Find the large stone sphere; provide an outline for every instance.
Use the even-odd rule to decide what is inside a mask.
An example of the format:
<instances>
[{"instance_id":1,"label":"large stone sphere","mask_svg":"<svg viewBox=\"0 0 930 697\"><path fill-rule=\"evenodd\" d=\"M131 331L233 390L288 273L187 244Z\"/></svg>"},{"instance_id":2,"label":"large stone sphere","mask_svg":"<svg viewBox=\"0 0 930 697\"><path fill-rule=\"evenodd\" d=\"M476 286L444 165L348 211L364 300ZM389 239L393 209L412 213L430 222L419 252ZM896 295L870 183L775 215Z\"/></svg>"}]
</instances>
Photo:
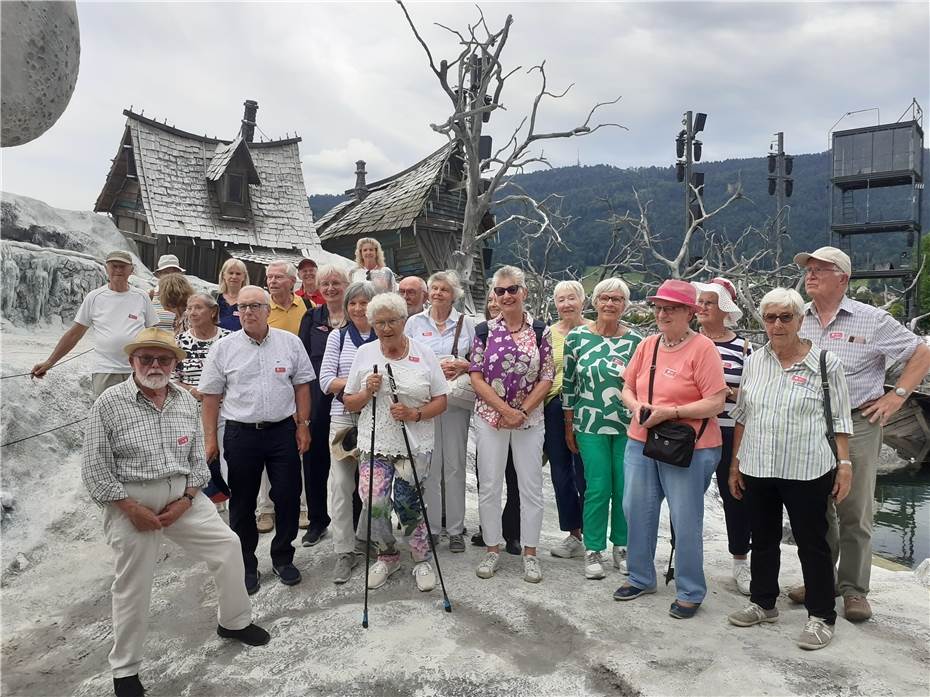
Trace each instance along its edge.
<instances>
[{"instance_id":1,"label":"large stone sphere","mask_svg":"<svg viewBox=\"0 0 930 697\"><path fill-rule=\"evenodd\" d=\"M80 55L79 27L75 2L50 2L7 0L0 3L0 20L2 31L0 47L2 107L2 122L0 126L0 145L6 147L24 144L36 138L53 126L68 105L77 80Z\"/></svg>"}]
</instances>

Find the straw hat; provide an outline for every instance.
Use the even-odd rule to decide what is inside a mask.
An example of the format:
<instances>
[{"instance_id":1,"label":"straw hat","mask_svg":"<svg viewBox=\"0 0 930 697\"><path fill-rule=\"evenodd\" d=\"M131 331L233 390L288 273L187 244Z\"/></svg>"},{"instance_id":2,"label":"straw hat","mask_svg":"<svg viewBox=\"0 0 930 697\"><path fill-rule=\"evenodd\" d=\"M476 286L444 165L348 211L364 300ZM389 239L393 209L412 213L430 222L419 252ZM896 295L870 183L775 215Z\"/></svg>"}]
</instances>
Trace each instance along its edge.
<instances>
[{"instance_id":1,"label":"straw hat","mask_svg":"<svg viewBox=\"0 0 930 697\"><path fill-rule=\"evenodd\" d=\"M349 458L358 460L359 456L359 451L357 445L358 430L356 426L347 426L337 431L334 435L331 447L331 456L337 459L345 459Z\"/></svg>"},{"instance_id":2,"label":"straw hat","mask_svg":"<svg viewBox=\"0 0 930 697\"><path fill-rule=\"evenodd\" d=\"M159 348L171 350L175 355L179 361L185 359L187 355L183 349L179 348L172 333L155 327L150 327L140 331L136 336L133 341L125 346L124 350L127 355L131 355L136 350L142 348Z\"/></svg>"},{"instance_id":3,"label":"straw hat","mask_svg":"<svg viewBox=\"0 0 930 697\"><path fill-rule=\"evenodd\" d=\"M658 300L663 300L674 303L684 305L695 311L699 309L697 302L697 292L694 286L690 283L686 281L675 279L669 279L662 283L655 295L647 297L646 300L652 302Z\"/></svg>"},{"instance_id":4,"label":"straw hat","mask_svg":"<svg viewBox=\"0 0 930 697\"><path fill-rule=\"evenodd\" d=\"M735 304L736 292L731 282L723 278L714 278L708 283L692 282L698 293L705 292L711 292L717 295L718 299L718 306L720 310L727 314L728 317L725 323L731 326L736 325L743 315L739 307Z\"/></svg>"}]
</instances>

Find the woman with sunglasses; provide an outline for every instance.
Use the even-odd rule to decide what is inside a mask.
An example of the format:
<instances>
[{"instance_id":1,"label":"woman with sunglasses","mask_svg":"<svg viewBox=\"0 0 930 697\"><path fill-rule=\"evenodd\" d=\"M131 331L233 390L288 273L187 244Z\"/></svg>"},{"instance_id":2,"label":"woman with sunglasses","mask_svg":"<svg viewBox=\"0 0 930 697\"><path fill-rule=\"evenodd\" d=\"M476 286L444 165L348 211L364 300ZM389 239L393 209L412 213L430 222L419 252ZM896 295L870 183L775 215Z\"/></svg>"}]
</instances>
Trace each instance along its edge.
<instances>
[{"instance_id":1,"label":"woman with sunglasses","mask_svg":"<svg viewBox=\"0 0 930 697\"><path fill-rule=\"evenodd\" d=\"M541 582L542 575L536 552L542 524L543 506L541 465L544 431L542 403L551 386L555 373L548 326L531 319L524 309L527 289L523 271L511 266L503 266L493 276L493 289L501 310L500 316L476 327L470 372L475 394L477 461L482 484L479 493L479 518L488 552L475 571L479 578L492 578L499 566L501 545L503 541L501 526L501 493L509 448L512 452L519 487L521 508L521 541L523 545L524 580L531 583Z\"/></svg>"},{"instance_id":2,"label":"woman with sunglasses","mask_svg":"<svg viewBox=\"0 0 930 697\"><path fill-rule=\"evenodd\" d=\"M827 506L831 494L839 504L849 492L853 471L849 456L849 436L853 431L850 397L840 359L831 352L826 353L825 368L831 406L827 414L821 372L821 350L798 335L803 319L803 298L793 289L775 288L762 298L760 309L769 343L747 360L736 406L731 413L736 422L729 486L734 499L745 500L749 514L752 540L750 605L728 617L731 624L742 627L776 621L783 507L787 510L797 548L806 589L805 602L809 618L797 641L800 648L811 650L822 648L831 642L836 617L833 562L827 540ZM827 419L831 420L835 434L835 451L828 438Z\"/></svg>"},{"instance_id":3,"label":"woman with sunglasses","mask_svg":"<svg viewBox=\"0 0 930 697\"><path fill-rule=\"evenodd\" d=\"M674 553L676 597L668 613L676 619L693 618L706 594L706 583L703 570L703 498L720 457L722 438L716 416L722 411L727 390L721 359L712 340L691 330L689 325L699 307L696 288L686 281L673 279L663 282L656 294L646 299L653 303L658 333L640 342L624 374L623 401L632 414L624 460L624 509L628 525L628 562L629 580L614 593L614 599L625 601L656 592L655 554L662 499L667 500L676 542ZM696 437L692 458L685 466L676 466L644 454L649 429L667 421L680 422L694 429Z\"/></svg>"},{"instance_id":4,"label":"woman with sunglasses","mask_svg":"<svg viewBox=\"0 0 930 697\"><path fill-rule=\"evenodd\" d=\"M744 595L750 595L750 569L748 559L750 547L750 532L748 514L744 503L732 497L728 484L729 469L733 451L733 436L735 423L729 413L735 405L741 381L745 361L751 353L750 343L732 329L742 317L742 312L736 304L736 291L731 282L723 278L714 278L708 283L693 283L698 292L698 305L697 318L701 333L713 341L723 362L725 378L728 388L724 410L717 417L721 429L722 441L721 457L716 469L716 482L723 503L727 532L729 551L732 557L732 576L740 592Z\"/></svg>"}]
</instances>

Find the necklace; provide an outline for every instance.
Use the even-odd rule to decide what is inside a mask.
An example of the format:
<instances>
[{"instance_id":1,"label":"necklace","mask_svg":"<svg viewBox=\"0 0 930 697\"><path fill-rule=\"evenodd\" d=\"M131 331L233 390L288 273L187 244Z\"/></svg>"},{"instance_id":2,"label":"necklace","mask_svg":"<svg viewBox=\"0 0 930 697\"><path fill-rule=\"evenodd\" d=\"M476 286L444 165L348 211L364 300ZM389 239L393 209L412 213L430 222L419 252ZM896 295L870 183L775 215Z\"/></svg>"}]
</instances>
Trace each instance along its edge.
<instances>
[{"instance_id":1,"label":"necklace","mask_svg":"<svg viewBox=\"0 0 930 697\"><path fill-rule=\"evenodd\" d=\"M705 331L701 331L705 336L713 341L719 341L729 333L725 329L722 333L715 335L710 334Z\"/></svg>"},{"instance_id":2,"label":"necklace","mask_svg":"<svg viewBox=\"0 0 930 697\"><path fill-rule=\"evenodd\" d=\"M662 344L667 348L673 348L681 344L689 338L691 334L690 328L680 339L670 342L663 333L661 337Z\"/></svg>"}]
</instances>

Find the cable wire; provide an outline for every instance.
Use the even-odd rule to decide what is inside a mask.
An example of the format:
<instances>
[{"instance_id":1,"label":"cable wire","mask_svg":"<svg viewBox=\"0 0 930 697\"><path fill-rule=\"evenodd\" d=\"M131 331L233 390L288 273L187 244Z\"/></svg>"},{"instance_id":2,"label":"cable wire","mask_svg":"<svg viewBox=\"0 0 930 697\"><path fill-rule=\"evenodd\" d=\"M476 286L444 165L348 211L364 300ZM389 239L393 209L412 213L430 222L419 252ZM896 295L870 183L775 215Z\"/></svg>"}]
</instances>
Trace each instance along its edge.
<instances>
[{"instance_id":1,"label":"cable wire","mask_svg":"<svg viewBox=\"0 0 930 697\"><path fill-rule=\"evenodd\" d=\"M87 420L88 416L75 421L52 428L42 432L21 438L1 444L0 447L4 447L15 444L43 435L47 434L60 429L68 427Z\"/></svg>"},{"instance_id":2,"label":"cable wire","mask_svg":"<svg viewBox=\"0 0 930 697\"><path fill-rule=\"evenodd\" d=\"M64 363L94 350L95 349L89 349L82 352L73 355L63 359L59 361L53 366L49 370L55 368ZM31 371L26 373L0 376L0 380L10 378L18 377L31 376L32 375Z\"/></svg>"}]
</instances>

